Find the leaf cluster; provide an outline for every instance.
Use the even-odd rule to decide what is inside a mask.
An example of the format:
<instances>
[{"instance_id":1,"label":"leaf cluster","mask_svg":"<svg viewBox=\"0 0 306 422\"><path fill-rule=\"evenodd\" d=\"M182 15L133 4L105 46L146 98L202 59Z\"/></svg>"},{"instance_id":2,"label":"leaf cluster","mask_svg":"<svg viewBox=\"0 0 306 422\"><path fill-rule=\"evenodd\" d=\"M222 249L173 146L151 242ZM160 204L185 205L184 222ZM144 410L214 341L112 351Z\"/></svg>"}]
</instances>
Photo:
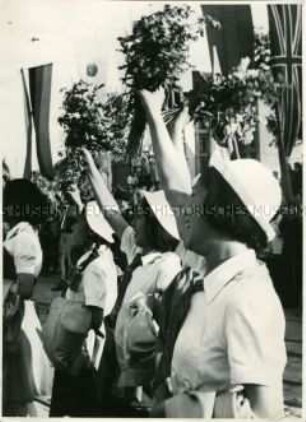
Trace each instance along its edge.
<instances>
[{"instance_id":1,"label":"leaf cluster","mask_svg":"<svg viewBox=\"0 0 306 422\"><path fill-rule=\"evenodd\" d=\"M274 135L276 127L275 116L273 108L277 100L277 87L274 81L270 65L270 54L269 41L266 36L257 36L255 40L254 51L254 61L251 68L243 69L236 68L231 74L226 76L218 75L217 77L212 75L206 77L204 89L199 92L193 92L189 94L198 105L195 109L194 114L195 119L202 119L204 115L209 120L209 124L217 138L223 137L224 127L231 122L238 122L242 128L246 127L255 129L258 118L257 103L260 98L273 109L267 119L267 127Z\"/></svg>"},{"instance_id":2,"label":"leaf cluster","mask_svg":"<svg viewBox=\"0 0 306 422\"><path fill-rule=\"evenodd\" d=\"M204 26L205 18L195 18L193 10L188 6L174 6L166 5L163 10L143 17L135 23L131 34L125 37L118 38L120 45L120 51L124 54L125 64L119 68L124 70L123 82L128 87L136 89L145 89L154 90L161 86L176 85L181 75L190 67L189 54L189 48L191 43L204 35Z\"/></svg>"},{"instance_id":3,"label":"leaf cluster","mask_svg":"<svg viewBox=\"0 0 306 422\"><path fill-rule=\"evenodd\" d=\"M65 137L65 157L56 167L61 179L63 190L69 188L70 184L75 183L83 172L85 164L83 158L80 148L85 147L94 153L110 151L114 160L118 160L122 159L125 151L129 125L131 118L129 108L129 97L123 94L119 95L105 92L104 86L90 84L82 80L73 84L71 88L62 90L64 96L63 98L62 113L58 120L64 131Z\"/></svg>"}]
</instances>

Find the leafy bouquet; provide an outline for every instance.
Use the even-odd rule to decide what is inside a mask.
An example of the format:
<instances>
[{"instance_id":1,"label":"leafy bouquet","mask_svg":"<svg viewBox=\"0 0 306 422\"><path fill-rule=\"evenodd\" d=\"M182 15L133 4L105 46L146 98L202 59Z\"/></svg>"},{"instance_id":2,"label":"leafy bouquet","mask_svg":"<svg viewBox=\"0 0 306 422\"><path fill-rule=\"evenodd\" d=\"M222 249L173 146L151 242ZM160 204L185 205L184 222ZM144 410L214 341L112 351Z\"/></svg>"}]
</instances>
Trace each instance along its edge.
<instances>
[{"instance_id":1,"label":"leafy bouquet","mask_svg":"<svg viewBox=\"0 0 306 422\"><path fill-rule=\"evenodd\" d=\"M163 10L143 17L136 22L130 35L118 38L120 45L120 51L124 54L125 62L120 68L124 73L122 80L126 86L129 97L129 107L134 116L131 125L131 129L128 142L128 154L134 155L139 149L141 139L145 126L144 115L140 101L135 94L135 90L147 89L154 92L159 86L170 89L178 86L178 82L182 74L191 67L190 58L190 49L191 43L204 36L204 24L208 22L213 25L218 25L211 17L197 17L191 7L184 5L174 6L166 5Z\"/></svg>"},{"instance_id":2,"label":"leafy bouquet","mask_svg":"<svg viewBox=\"0 0 306 422\"><path fill-rule=\"evenodd\" d=\"M80 148L83 146L92 151L99 167L103 166L103 152L110 151L114 160L120 160L125 149L127 129L129 122L127 97L114 94L105 93L102 85L97 86L81 80L72 85L71 89L62 89L64 95L63 104L63 112L58 120L64 131L65 135L65 157L57 167L57 169L61 176L63 188L69 187L70 184L76 183L84 172L84 163Z\"/></svg>"}]
</instances>

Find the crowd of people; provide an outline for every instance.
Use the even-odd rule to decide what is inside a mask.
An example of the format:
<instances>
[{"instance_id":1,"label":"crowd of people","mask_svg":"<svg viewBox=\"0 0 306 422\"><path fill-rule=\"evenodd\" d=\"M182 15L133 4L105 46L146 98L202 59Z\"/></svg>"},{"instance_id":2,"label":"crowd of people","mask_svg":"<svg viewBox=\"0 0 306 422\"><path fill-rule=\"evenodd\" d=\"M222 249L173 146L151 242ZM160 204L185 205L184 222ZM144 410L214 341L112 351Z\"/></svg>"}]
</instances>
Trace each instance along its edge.
<instances>
[{"instance_id":1,"label":"crowd of people","mask_svg":"<svg viewBox=\"0 0 306 422\"><path fill-rule=\"evenodd\" d=\"M4 242L3 414L7 416L34 415L36 395L51 395L50 416L185 417L277 418L283 416L283 374L286 362L284 313L265 264L258 260L258 255L275 236L272 221L281 205L282 197L280 186L270 170L258 161L246 158L233 160L225 159L216 148L206 169L192 181L182 146L182 132L189 114L185 106L175 121L175 129L170 136L162 116L164 93L162 89L153 92L139 91L149 127L160 180L160 189L156 191L142 190L133 213L133 221L128 221L99 171L90 152L83 148L88 177L96 200L84 203L76 191L71 195L75 216L66 215L63 227L75 236L69 236L69 255L63 253L61 293L52 304L45 324L41 327L32 298L34 286L41 269L42 251L37 231L44 223L44 197L32 183L25 180L8 181L3 194L4 219L8 227Z\"/></svg>"}]
</instances>

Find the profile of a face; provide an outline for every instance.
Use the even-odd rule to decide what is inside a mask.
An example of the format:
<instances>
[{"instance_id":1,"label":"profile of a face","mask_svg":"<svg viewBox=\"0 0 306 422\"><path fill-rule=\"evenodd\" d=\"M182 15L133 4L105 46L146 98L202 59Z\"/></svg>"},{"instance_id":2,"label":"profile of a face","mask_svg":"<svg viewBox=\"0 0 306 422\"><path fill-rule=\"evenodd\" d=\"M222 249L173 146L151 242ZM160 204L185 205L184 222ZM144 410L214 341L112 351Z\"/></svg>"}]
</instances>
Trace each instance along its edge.
<instances>
[{"instance_id":1,"label":"profile of a face","mask_svg":"<svg viewBox=\"0 0 306 422\"><path fill-rule=\"evenodd\" d=\"M188 227L186 230L185 243L187 248L196 253L203 254L203 249L206 249L206 245L208 245L208 224L205 218L205 200L207 196L208 192L208 187L203 175L198 177L196 182L193 187L192 199L191 200L188 212L189 216L189 222Z\"/></svg>"}]
</instances>

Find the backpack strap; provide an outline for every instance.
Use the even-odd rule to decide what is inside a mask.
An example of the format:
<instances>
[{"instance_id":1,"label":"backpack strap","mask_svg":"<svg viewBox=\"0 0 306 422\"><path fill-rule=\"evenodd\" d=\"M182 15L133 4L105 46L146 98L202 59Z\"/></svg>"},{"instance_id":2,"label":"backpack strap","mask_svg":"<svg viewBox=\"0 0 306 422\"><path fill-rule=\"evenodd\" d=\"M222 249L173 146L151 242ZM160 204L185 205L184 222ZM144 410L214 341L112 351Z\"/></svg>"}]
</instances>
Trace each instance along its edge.
<instances>
[{"instance_id":1,"label":"backpack strap","mask_svg":"<svg viewBox=\"0 0 306 422\"><path fill-rule=\"evenodd\" d=\"M78 288L82 278L82 274L90 263L96 259L99 255L98 248L99 250L99 245L95 244L91 252L86 259L79 264L76 264L71 273L70 278L71 279L69 287L71 290L76 291Z\"/></svg>"},{"instance_id":2,"label":"backpack strap","mask_svg":"<svg viewBox=\"0 0 306 422\"><path fill-rule=\"evenodd\" d=\"M189 311L192 297L195 293L203 290L203 278L197 273L187 266L175 277L164 293L161 304L160 332L159 337L159 346L161 353L161 358L157 369L154 384L157 389L160 385L168 382L171 375L171 365L174 348L178 335Z\"/></svg>"}]
</instances>

